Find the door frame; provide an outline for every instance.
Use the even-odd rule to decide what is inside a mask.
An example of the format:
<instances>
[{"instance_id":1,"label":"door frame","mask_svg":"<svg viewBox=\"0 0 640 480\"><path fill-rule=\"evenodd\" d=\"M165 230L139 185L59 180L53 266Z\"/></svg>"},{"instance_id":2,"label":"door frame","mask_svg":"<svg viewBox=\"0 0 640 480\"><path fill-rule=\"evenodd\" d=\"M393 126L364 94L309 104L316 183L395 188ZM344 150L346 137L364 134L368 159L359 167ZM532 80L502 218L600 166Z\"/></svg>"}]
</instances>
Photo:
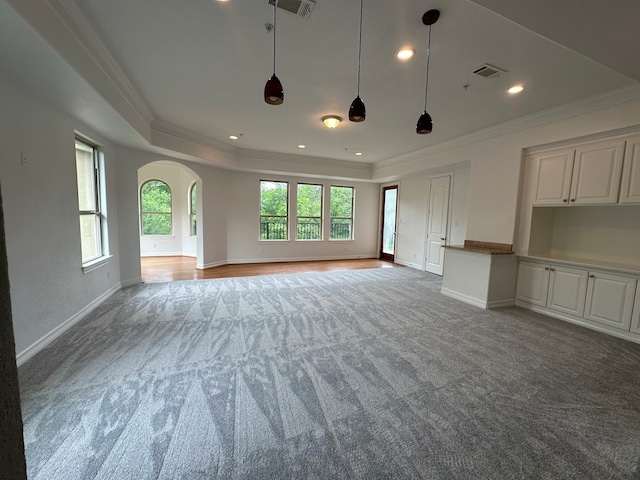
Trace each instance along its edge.
<instances>
[{"instance_id":1,"label":"door frame","mask_svg":"<svg viewBox=\"0 0 640 480\"><path fill-rule=\"evenodd\" d=\"M395 231L394 234L394 254L382 253L384 240L383 234L384 230L384 217L385 197L385 193L387 190L396 189L395 227L397 233L398 221L398 211L399 189L399 183L391 184L382 186L380 200L380 214L379 218L380 224L379 259L392 262L395 262L395 253L397 249Z\"/></svg>"}]
</instances>

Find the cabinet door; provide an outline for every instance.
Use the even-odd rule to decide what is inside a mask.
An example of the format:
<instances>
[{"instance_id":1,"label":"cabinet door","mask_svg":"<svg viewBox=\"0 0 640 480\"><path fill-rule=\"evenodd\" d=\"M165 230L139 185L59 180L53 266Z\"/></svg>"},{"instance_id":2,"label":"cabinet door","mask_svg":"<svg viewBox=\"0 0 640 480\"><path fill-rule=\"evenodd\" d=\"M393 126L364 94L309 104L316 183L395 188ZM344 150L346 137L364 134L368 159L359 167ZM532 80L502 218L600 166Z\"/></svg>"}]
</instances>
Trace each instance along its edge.
<instances>
[{"instance_id":1,"label":"cabinet door","mask_svg":"<svg viewBox=\"0 0 640 480\"><path fill-rule=\"evenodd\" d=\"M567 204L569 200L574 154L575 150L565 150L541 155L536 158L536 172L534 176L534 192L533 201L534 205L560 205Z\"/></svg>"},{"instance_id":2,"label":"cabinet door","mask_svg":"<svg viewBox=\"0 0 640 480\"><path fill-rule=\"evenodd\" d=\"M634 306L632 317L631 328L631 332L635 333L640 334L640 281L638 281L638 286L637 284Z\"/></svg>"},{"instance_id":3,"label":"cabinet door","mask_svg":"<svg viewBox=\"0 0 640 480\"><path fill-rule=\"evenodd\" d=\"M590 272L587 287L587 294L584 318L608 325L620 328L626 331L630 328L633 305L637 281L632 278L598 272Z\"/></svg>"},{"instance_id":4,"label":"cabinet door","mask_svg":"<svg viewBox=\"0 0 640 480\"><path fill-rule=\"evenodd\" d=\"M547 307L559 311L582 317L584 312L588 272L584 270L570 268L557 266L550 266L549 292L548 296Z\"/></svg>"},{"instance_id":5,"label":"cabinet door","mask_svg":"<svg viewBox=\"0 0 640 480\"><path fill-rule=\"evenodd\" d=\"M519 262L516 292L516 299L522 301L532 304L542 306L546 306L547 302L547 296L549 281L549 266L542 264L526 262Z\"/></svg>"},{"instance_id":6,"label":"cabinet door","mask_svg":"<svg viewBox=\"0 0 640 480\"><path fill-rule=\"evenodd\" d=\"M627 140L623 168L620 195L620 203L640 203L640 136L635 136Z\"/></svg>"},{"instance_id":7,"label":"cabinet door","mask_svg":"<svg viewBox=\"0 0 640 480\"><path fill-rule=\"evenodd\" d=\"M576 152L572 177L570 204L610 204L617 203L620 183L625 141L608 141L577 148Z\"/></svg>"}]
</instances>

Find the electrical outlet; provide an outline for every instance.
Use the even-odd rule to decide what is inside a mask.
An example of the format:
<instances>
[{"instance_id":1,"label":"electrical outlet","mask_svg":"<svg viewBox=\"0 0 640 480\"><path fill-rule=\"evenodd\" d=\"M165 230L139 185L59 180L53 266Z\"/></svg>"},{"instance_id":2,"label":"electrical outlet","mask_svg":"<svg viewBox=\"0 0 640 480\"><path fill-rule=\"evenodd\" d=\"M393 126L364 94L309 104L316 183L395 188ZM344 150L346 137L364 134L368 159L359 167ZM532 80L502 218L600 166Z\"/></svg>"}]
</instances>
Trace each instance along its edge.
<instances>
[{"instance_id":1,"label":"electrical outlet","mask_svg":"<svg viewBox=\"0 0 640 480\"><path fill-rule=\"evenodd\" d=\"M151 244L152 248L157 248L157 244L155 243L153 243Z\"/></svg>"},{"instance_id":2,"label":"electrical outlet","mask_svg":"<svg viewBox=\"0 0 640 480\"><path fill-rule=\"evenodd\" d=\"M22 167L25 167L27 164L27 159L25 154L24 153L20 153L20 163Z\"/></svg>"}]
</instances>

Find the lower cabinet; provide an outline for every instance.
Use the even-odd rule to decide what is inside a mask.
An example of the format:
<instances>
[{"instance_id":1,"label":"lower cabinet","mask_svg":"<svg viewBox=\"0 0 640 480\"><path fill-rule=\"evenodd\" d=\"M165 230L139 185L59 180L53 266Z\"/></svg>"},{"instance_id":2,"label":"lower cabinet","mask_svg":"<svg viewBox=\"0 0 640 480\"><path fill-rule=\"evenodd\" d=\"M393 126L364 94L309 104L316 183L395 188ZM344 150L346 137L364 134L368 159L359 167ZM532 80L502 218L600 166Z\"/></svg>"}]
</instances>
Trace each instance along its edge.
<instances>
[{"instance_id":1,"label":"lower cabinet","mask_svg":"<svg viewBox=\"0 0 640 480\"><path fill-rule=\"evenodd\" d=\"M606 326L605 330L620 331L640 334L640 283L637 277L622 275L611 272L588 268L576 268L560 264L524 261L520 260L519 265L516 292L516 304L522 307L534 309L562 319L576 321L585 325Z\"/></svg>"}]
</instances>

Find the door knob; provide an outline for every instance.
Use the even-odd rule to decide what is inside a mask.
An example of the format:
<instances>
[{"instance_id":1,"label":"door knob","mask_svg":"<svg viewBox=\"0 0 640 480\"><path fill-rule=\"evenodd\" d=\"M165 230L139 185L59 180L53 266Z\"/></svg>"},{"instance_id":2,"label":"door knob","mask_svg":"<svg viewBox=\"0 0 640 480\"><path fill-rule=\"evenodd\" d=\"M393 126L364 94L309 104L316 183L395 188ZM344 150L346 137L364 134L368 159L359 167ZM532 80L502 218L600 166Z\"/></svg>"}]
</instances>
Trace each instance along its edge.
<instances>
[{"instance_id":1,"label":"door knob","mask_svg":"<svg viewBox=\"0 0 640 480\"><path fill-rule=\"evenodd\" d=\"M596 276L594 274L590 274L589 277L589 278L593 278Z\"/></svg>"}]
</instances>

